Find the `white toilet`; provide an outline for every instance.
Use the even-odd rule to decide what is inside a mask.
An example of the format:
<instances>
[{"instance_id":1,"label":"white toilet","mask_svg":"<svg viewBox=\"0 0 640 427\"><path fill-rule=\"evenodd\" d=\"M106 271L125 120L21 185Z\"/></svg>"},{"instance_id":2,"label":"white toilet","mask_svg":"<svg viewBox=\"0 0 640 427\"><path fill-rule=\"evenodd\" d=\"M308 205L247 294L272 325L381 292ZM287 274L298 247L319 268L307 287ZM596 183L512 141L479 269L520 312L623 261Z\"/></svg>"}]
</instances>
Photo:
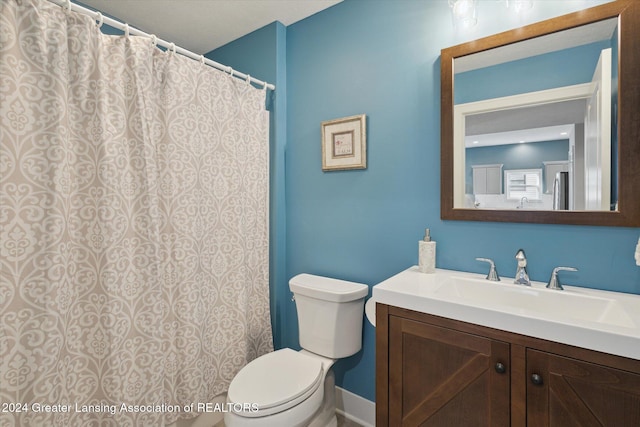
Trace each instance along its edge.
<instances>
[{"instance_id":1,"label":"white toilet","mask_svg":"<svg viewBox=\"0 0 640 427\"><path fill-rule=\"evenodd\" d=\"M299 274L289 281L290 290L294 293L299 324L299 340L303 350L297 351L286 348L261 356L248 364L235 376L230 385L227 399L229 411L224 414L225 427L285 427L306 426L315 427L336 426L334 374L331 368L335 360L353 355L361 349L364 300L369 290L366 285L307 274Z\"/></svg>"}]
</instances>

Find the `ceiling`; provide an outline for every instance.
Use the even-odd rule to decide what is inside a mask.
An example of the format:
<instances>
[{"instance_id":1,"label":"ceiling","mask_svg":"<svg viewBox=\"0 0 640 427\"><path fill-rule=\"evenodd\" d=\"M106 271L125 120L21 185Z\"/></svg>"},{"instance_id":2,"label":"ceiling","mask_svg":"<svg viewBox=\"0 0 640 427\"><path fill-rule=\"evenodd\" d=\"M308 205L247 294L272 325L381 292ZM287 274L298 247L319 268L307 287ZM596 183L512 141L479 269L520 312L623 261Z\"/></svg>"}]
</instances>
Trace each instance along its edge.
<instances>
[{"instance_id":1,"label":"ceiling","mask_svg":"<svg viewBox=\"0 0 640 427\"><path fill-rule=\"evenodd\" d=\"M583 123L586 109L586 99L575 99L538 105L494 111L467 116L465 122L465 147L476 147L509 144L525 142L538 142L568 139L574 124Z\"/></svg>"},{"instance_id":2,"label":"ceiling","mask_svg":"<svg viewBox=\"0 0 640 427\"><path fill-rule=\"evenodd\" d=\"M225 44L273 22L278 21L287 26L338 3L343 0L167 0L81 0L81 3L111 16L136 28L199 54L204 54Z\"/></svg>"}]
</instances>

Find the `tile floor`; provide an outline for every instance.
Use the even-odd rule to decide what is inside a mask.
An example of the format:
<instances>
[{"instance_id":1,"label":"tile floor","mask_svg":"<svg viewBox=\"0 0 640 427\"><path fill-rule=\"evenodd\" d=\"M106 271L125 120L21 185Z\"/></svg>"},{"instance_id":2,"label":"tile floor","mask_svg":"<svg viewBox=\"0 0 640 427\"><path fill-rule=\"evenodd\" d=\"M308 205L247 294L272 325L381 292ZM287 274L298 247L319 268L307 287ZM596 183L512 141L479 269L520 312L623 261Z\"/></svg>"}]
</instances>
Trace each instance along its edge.
<instances>
[{"instance_id":1,"label":"tile floor","mask_svg":"<svg viewBox=\"0 0 640 427\"><path fill-rule=\"evenodd\" d=\"M337 414L337 426L340 427L362 427L361 425L351 420L347 419L343 416L339 414Z\"/></svg>"},{"instance_id":2,"label":"tile floor","mask_svg":"<svg viewBox=\"0 0 640 427\"><path fill-rule=\"evenodd\" d=\"M361 425L355 422L345 418L345 417L339 414L337 414L337 426L340 427L362 427ZM224 427L224 421L222 421L212 426L215 427Z\"/></svg>"}]
</instances>

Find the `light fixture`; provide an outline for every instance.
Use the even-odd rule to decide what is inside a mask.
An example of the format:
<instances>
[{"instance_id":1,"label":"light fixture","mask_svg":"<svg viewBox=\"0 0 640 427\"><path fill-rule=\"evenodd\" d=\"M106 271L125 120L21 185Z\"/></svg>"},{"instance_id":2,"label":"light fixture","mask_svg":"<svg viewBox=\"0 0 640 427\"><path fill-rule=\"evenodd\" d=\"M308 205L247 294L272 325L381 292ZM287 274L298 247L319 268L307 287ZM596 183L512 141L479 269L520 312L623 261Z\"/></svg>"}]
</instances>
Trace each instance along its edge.
<instances>
[{"instance_id":1,"label":"light fixture","mask_svg":"<svg viewBox=\"0 0 640 427\"><path fill-rule=\"evenodd\" d=\"M505 0L507 8L511 9L515 14L519 14L524 13L533 7L533 0Z\"/></svg>"},{"instance_id":2,"label":"light fixture","mask_svg":"<svg viewBox=\"0 0 640 427\"><path fill-rule=\"evenodd\" d=\"M449 4L452 10L452 15L454 27L467 28L471 28L477 23L476 8L477 0L449 0Z\"/></svg>"}]
</instances>

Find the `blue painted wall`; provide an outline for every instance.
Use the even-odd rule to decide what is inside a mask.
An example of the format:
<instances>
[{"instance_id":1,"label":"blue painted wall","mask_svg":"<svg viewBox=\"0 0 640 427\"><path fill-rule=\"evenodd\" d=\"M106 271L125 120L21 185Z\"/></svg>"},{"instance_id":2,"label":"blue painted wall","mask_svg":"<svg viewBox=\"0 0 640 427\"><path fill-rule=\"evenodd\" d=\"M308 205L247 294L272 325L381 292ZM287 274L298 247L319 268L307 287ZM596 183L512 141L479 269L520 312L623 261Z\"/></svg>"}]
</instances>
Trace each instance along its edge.
<instances>
[{"instance_id":1,"label":"blue painted wall","mask_svg":"<svg viewBox=\"0 0 640 427\"><path fill-rule=\"evenodd\" d=\"M437 267L484 273L485 266L473 260L479 255L494 258L502 276L515 275L514 253L521 247L527 251L532 279L545 282L554 265L575 265L580 271L565 279L567 283L640 294L640 268L636 267L632 256L640 230L627 228L445 221L440 220L440 49L603 2L590 0L539 1L525 18L510 17L502 2L478 2L478 25L467 33L453 30L447 0L345 0L340 4L283 29L277 23L275 36L268 27L228 45L230 52L216 51L208 56L263 79L275 81L268 73L275 70L276 96L287 116L276 120L275 158L271 160L276 198L272 213L276 242L272 258L276 347L299 348L296 312L288 290L288 279L304 271L373 285L417 263L417 245L427 226L437 242ZM321 172L320 122L364 112L367 116L368 170ZM375 329L365 321L363 351L336 364L337 385L375 401ZM265 44L275 48L276 59L258 59ZM281 138L286 134L286 150Z\"/></svg>"}]
</instances>

